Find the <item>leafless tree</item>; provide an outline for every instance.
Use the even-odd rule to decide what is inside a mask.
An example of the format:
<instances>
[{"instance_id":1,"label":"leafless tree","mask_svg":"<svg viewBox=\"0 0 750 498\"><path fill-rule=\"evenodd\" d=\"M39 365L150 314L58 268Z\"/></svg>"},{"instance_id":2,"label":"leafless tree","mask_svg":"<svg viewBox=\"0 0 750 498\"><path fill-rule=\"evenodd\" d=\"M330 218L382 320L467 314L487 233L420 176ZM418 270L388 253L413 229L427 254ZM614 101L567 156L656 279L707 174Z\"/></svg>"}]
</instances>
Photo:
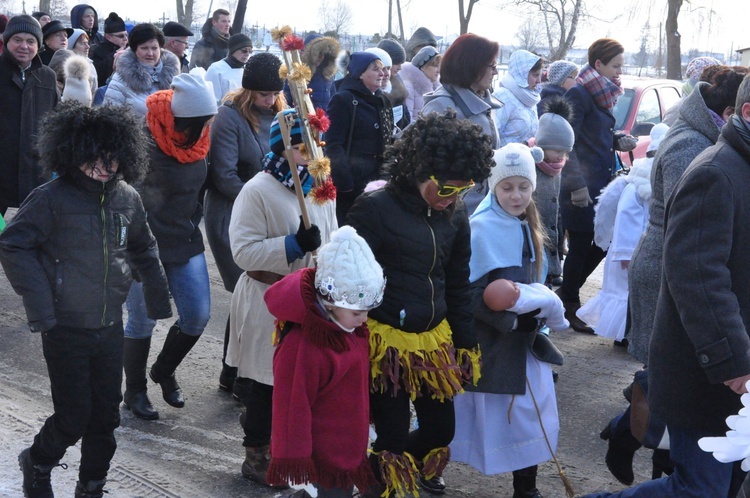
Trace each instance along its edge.
<instances>
[{"instance_id":1,"label":"leafless tree","mask_svg":"<svg viewBox=\"0 0 750 498\"><path fill-rule=\"evenodd\" d=\"M468 28L474 5L480 0L458 0L459 11L460 29L460 34L464 34L468 32ZM463 8L466 2L466 10Z\"/></svg>"},{"instance_id":2,"label":"leafless tree","mask_svg":"<svg viewBox=\"0 0 750 498\"><path fill-rule=\"evenodd\" d=\"M536 53L540 46L544 45L543 35L544 27L538 19L527 18L519 28L515 36L518 43L517 48Z\"/></svg>"},{"instance_id":3,"label":"leafless tree","mask_svg":"<svg viewBox=\"0 0 750 498\"><path fill-rule=\"evenodd\" d=\"M329 2L329 0L322 0L319 10L320 21L323 27L322 31L327 32L334 32L341 35L347 32L352 22L352 12L351 8L347 2L343 0L338 0L334 3Z\"/></svg>"},{"instance_id":4,"label":"leafless tree","mask_svg":"<svg viewBox=\"0 0 750 498\"><path fill-rule=\"evenodd\" d=\"M501 7L514 7L523 11L527 16L529 7L533 8L540 14L543 25L542 29L547 42L548 57L551 61L563 59L574 44L579 22L585 14L585 7L584 0L507 0L500 3Z\"/></svg>"},{"instance_id":5,"label":"leafless tree","mask_svg":"<svg viewBox=\"0 0 750 498\"><path fill-rule=\"evenodd\" d=\"M37 10L41 12L45 12L49 13L50 11L50 0L40 0L39 3ZM3 12L7 12L7 10L3 10Z\"/></svg>"},{"instance_id":6,"label":"leafless tree","mask_svg":"<svg viewBox=\"0 0 750 498\"><path fill-rule=\"evenodd\" d=\"M52 19L62 20L69 17L70 13L70 9L67 4L66 0L50 0L47 9L43 12L48 12Z\"/></svg>"},{"instance_id":7,"label":"leafless tree","mask_svg":"<svg viewBox=\"0 0 750 498\"><path fill-rule=\"evenodd\" d=\"M665 31L667 43L667 78L672 79L681 79L681 58L680 54L681 46L681 37L678 31L678 17L684 0L668 0L668 6L667 17L665 25Z\"/></svg>"},{"instance_id":8,"label":"leafless tree","mask_svg":"<svg viewBox=\"0 0 750 498\"><path fill-rule=\"evenodd\" d=\"M185 0L184 6L182 0L176 0L177 22L189 28L191 27L194 19L194 9L195 7L194 0ZM200 37L200 32L195 34Z\"/></svg>"}]
</instances>

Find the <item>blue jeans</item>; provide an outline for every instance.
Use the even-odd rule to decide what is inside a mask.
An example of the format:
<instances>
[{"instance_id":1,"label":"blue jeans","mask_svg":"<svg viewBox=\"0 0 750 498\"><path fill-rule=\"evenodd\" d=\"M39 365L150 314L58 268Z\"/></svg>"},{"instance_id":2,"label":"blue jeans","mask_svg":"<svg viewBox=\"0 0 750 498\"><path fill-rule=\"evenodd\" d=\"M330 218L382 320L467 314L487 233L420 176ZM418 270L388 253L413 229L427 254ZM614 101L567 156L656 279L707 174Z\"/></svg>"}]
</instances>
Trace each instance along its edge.
<instances>
[{"instance_id":1,"label":"blue jeans","mask_svg":"<svg viewBox=\"0 0 750 498\"><path fill-rule=\"evenodd\" d=\"M671 426L668 428L670 436L670 456L675 465L673 474L667 477L645 482L637 486L615 493L596 493L587 495L583 498L676 498L723 498L729 496L731 488L736 493L744 475L733 471L735 466L731 463L725 464L716 460L711 453L702 451L697 444L699 438L709 435L700 431ZM739 480L735 485L734 480Z\"/></svg>"},{"instance_id":2,"label":"blue jeans","mask_svg":"<svg viewBox=\"0 0 750 498\"><path fill-rule=\"evenodd\" d=\"M202 334L210 318L210 286L205 254L202 253L193 257L185 264L163 264L170 291L176 305L179 317L177 323L181 331L187 335L198 336ZM150 338L157 321L148 318L141 282L133 282L126 300L128 319L125 329L125 337L137 339Z\"/></svg>"}]
</instances>

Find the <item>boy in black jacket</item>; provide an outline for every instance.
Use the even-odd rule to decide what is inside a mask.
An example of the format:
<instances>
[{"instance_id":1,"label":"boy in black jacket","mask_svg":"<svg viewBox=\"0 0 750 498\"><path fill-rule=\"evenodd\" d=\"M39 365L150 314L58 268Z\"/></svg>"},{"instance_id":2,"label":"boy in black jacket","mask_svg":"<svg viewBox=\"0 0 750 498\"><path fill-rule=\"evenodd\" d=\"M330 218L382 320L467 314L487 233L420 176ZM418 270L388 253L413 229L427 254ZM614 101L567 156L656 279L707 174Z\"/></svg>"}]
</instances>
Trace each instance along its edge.
<instances>
[{"instance_id":1,"label":"boy in black jacket","mask_svg":"<svg viewBox=\"0 0 750 498\"><path fill-rule=\"evenodd\" d=\"M37 147L42 165L59 175L56 179L35 189L28 197L0 236L0 261L13 288L22 298L31 330L42 334L43 351L50 379L54 411L35 438L33 445L19 454L25 497L52 497L50 474L69 447L82 438L79 480L75 492L76 497L101 496L110 462L116 449L114 433L120 421L123 344L122 308L132 280L130 266L136 269L144 285L149 316L158 319L171 316L168 287L158 256L157 244L150 231L139 195L127 184L142 177L148 164L140 120L125 109L117 106L90 108L73 102L60 105L45 117L39 136Z\"/></svg>"}]
</instances>

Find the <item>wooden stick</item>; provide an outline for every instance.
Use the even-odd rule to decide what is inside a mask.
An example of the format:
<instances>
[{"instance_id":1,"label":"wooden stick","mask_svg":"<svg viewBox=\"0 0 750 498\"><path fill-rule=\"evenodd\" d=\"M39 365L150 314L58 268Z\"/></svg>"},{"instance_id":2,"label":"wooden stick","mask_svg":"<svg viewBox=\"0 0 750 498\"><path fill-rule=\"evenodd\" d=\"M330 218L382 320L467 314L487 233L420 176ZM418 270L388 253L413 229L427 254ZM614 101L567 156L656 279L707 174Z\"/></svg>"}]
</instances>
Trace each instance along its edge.
<instances>
[{"instance_id":1,"label":"wooden stick","mask_svg":"<svg viewBox=\"0 0 750 498\"><path fill-rule=\"evenodd\" d=\"M306 230L310 228L311 224L299 175L297 170L298 168L294 156L291 141L291 130L295 121L293 113L287 113L280 111L276 116L280 129L285 148L285 155L288 162L293 179L298 202L300 207L303 222Z\"/></svg>"}]
</instances>

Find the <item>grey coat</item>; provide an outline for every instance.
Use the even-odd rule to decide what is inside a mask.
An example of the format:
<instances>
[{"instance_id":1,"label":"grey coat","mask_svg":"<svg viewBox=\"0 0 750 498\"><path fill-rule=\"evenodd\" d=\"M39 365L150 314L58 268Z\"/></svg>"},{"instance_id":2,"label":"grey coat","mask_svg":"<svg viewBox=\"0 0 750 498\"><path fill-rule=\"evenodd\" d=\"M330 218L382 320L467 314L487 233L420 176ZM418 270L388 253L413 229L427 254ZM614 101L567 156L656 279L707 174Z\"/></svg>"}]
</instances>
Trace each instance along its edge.
<instances>
[{"instance_id":1,"label":"grey coat","mask_svg":"<svg viewBox=\"0 0 750 498\"><path fill-rule=\"evenodd\" d=\"M722 383L750 374L750 259L747 254L750 247L750 205L747 201L747 187L750 183L750 144L741 137L733 121L724 126L717 144L700 154L691 164L675 188L666 206L664 250L669 256L664 259L663 275L649 355L649 404L653 414L670 426L702 431L711 436L723 435L726 431L725 417L737 413L741 407L740 396Z\"/></svg>"},{"instance_id":2,"label":"grey coat","mask_svg":"<svg viewBox=\"0 0 750 498\"><path fill-rule=\"evenodd\" d=\"M498 147L499 139L497 130L495 126L493 113L495 109L499 109L503 106L488 90L482 99L469 89L456 87L446 84L434 91L424 95L424 106L420 114L425 115L431 112L443 113L450 108L456 111L457 117L466 119L482 127L484 133L491 138L493 150ZM464 199L469 214L471 214L487 193L485 181L480 184L469 192Z\"/></svg>"},{"instance_id":3,"label":"grey coat","mask_svg":"<svg viewBox=\"0 0 750 498\"><path fill-rule=\"evenodd\" d=\"M561 234L559 204L559 199L561 180L561 175L551 176L543 172L537 166L536 170L537 176L537 187L533 194L533 198L538 210L541 221L545 227L550 240L548 245L545 248L548 264L547 275L552 277L562 275L562 268L560 258L558 251Z\"/></svg>"},{"instance_id":4,"label":"grey coat","mask_svg":"<svg viewBox=\"0 0 750 498\"><path fill-rule=\"evenodd\" d=\"M242 271L235 263L231 252L228 231L234 201L246 182L261 170L263 157L269 150L270 126L274 116L273 112L254 109L259 118L259 133L254 131L232 102L226 102L219 109L211 127L210 134L211 143L208 176L208 187L205 199L205 223L206 235L225 287L231 293Z\"/></svg>"},{"instance_id":5,"label":"grey coat","mask_svg":"<svg viewBox=\"0 0 750 498\"><path fill-rule=\"evenodd\" d=\"M628 332L629 351L632 356L646 365L648 359L648 355L662 272L663 226L666 201L689 165L701 152L716 142L719 136L719 130L712 118L703 100L700 88L709 84L700 82L698 87L681 104L679 117L671 128L660 146L655 158L652 171L652 195L649 207L649 222L646 230L634 252L629 269L629 282L630 328Z\"/></svg>"}]
</instances>

